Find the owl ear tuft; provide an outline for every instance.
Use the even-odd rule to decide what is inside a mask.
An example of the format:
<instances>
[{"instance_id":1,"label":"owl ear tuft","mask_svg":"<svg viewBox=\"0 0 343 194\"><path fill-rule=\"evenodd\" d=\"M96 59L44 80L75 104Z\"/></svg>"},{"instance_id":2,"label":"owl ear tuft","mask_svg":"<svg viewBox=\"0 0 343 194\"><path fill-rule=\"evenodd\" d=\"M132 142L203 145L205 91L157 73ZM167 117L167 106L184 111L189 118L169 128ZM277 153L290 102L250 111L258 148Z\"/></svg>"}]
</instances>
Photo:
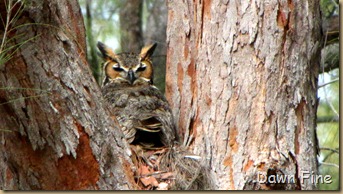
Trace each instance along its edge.
<instances>
[{"instance_id":1,"label":"owl ear tuft","mask_svg":"<svg viewBox=\"0 0 343 194\"><path fill-rule=\"evenodd\" d=\"M148 45L142 48L140 54L141 59L150 58L154 51L157 45L157 43L153 43L155 44Z\"/></svg>"},{"instance_id":2,"label":"owl ear tuft","mask_svg":"<svg viewBox=\"0 0 343 194\"><path fill-rule=\"evenodd\" d=\"M97 46L101 53L101 55L104 59L108 60L109 59L113 59L117 56L116 55L113 50L104 44L102 42L98 41Z\"/></svg>"}]
</instances>

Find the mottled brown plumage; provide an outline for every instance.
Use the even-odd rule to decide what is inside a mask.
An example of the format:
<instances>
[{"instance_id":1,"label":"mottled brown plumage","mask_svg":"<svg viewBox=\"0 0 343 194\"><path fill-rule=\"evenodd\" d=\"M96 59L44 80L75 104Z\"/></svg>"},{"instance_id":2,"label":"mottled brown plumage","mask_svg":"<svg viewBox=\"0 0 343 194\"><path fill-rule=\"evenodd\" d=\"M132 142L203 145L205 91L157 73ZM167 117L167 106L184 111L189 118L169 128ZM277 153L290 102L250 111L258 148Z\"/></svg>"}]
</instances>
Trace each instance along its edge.
<instances>
[{"instance_id":1,"label":"mottled brown plumage","mask_svg":"<svg viewBox=\"0 0 343 194\"><path fill-rule=\"evenodd\" d=\"M102 86L102 92L105 98L110 104L117 119L128 142L134 144L140 144L148 147L165 146L172 146L177 137L172 113L168 103L163 95L153 84L153 67L150 58L157 44L150 45L141 49L141 54L125 53L115 54L112 49L99 42L98 47L105 61L103 69L105 74Z\"/></svg>"}]
</instances>

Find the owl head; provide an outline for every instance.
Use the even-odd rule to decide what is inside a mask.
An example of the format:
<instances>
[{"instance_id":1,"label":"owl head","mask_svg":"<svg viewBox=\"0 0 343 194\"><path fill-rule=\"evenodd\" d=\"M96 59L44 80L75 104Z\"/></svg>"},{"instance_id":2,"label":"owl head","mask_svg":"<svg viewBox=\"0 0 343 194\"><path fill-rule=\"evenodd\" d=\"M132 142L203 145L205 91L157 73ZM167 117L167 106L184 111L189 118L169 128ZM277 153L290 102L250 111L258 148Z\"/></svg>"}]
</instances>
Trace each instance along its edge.
<instances>
[{"instance_id":1,"label":"owl head","mask_svg":"<svg viewBox=\"0 0 343 194\"><path fill-rule=\"evenodd\" d=\"M99 41L97 45L101 53L102 58L104 59L103 72L105 73L105 77L102 84L103 86L109 83L124 83L128 84L132 86L140 85L153 84L153 66L150 58L154 51L157 45L156 43L146 46L142 48L140 54L130 53L120 53L116 54L113 50L104 44Z\"/></svg>"}]
</instances>

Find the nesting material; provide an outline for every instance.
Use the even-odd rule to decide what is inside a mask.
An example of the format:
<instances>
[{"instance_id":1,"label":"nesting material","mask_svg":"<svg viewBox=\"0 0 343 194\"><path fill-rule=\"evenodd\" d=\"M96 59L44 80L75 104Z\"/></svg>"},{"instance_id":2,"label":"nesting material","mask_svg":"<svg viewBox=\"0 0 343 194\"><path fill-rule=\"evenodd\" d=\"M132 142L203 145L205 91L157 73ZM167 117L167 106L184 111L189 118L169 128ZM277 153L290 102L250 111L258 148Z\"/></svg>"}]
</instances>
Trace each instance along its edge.
<instances>
[{"instance_id":1,"label":"nesting material","mask_svg":"<svg viewBox=\"0 0 343 194\"><path fill-rule=\"evenodd\" d=\"M203 163L204 159L199 156L195 155L190 152L183 146L175 146L171 148L153 148L147 149L137 145L130 145L133 153L132 160L137 169L135 173L135 179L138 186L143 190L206 190L211 189L210 179L208 170Z\"/></svg>"}]
</instances>

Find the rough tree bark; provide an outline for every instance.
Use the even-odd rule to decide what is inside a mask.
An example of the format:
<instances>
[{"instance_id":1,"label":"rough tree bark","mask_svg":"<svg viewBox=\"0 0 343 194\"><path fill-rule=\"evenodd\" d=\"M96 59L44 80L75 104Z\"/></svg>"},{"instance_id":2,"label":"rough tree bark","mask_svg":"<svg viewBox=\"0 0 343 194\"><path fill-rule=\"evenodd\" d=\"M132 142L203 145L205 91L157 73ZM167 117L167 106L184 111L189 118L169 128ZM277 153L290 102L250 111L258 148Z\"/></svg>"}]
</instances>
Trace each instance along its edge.
<instances>
[{"instance_id":1,"label":"rough tree bark","mask_svg":"<svg viewBox=\"0 0 343 194\"><path fill-rule=\"evenodd\" d=\"M135 189L130 160L128 156L128 147L122 140L122 133L115 125L109 111L105 105L97 84L86 61L86 54L85 31L82 17L77 0L30 0L25 3L24 9L8 38L14 38L8 46L23 42L29 39L33 39L20 47L11 60L4 64L0 64L0 149L0 189L45 189L49 190L98 189ZM0 6L0 14L6 13L5 6ZM0 30L2 38L4 31L3 26Z\"/></svg>"},{"instance_id":2,"label":"rough tree bark","mask_svg":"<svg viewBox=\"0 0 343 194\"><path fill-rule=\"evenodd\" d=\"M211 0L189 1L168 1L167 56L166 94L178 121L178 128L184 136L185 142L192 136L194 137L190 145L194 152L207 159L216 189L315 189L315 185L307 179L301 183L301 172L317 173L317 146L315 133L317 101L317 78L319 69L321 38L319 1L284 0L274 1L229 1ZM273 185L253 183L257 178L258 172L270 175L295 175L296 184Z\"/></svg>"}]
</instances>

